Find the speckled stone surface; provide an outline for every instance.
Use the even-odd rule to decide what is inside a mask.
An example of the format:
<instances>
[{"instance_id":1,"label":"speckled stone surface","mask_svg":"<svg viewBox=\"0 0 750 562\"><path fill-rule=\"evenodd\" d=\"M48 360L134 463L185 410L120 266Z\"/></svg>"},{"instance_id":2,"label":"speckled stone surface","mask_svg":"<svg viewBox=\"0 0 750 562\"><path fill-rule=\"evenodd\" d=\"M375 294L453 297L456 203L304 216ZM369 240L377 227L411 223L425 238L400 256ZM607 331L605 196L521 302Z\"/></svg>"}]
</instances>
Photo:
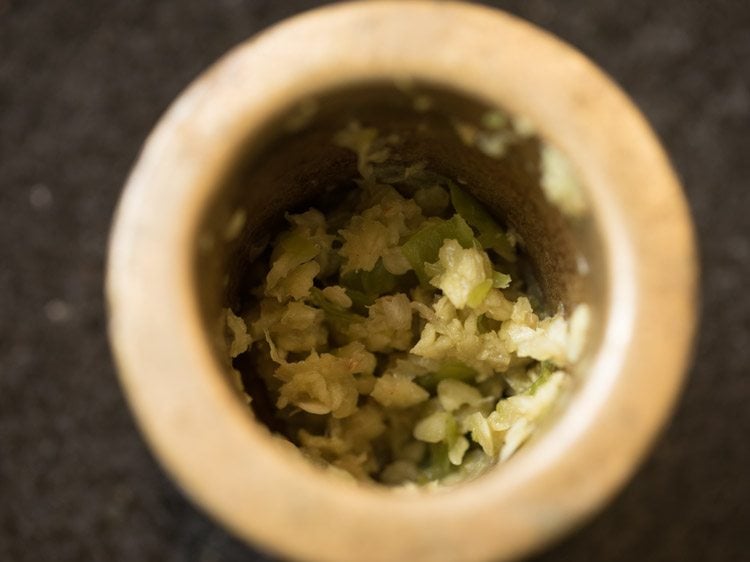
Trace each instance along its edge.
<instances>
[{"instance_id":1,"label":"speckled stone surface","mask_svg":"<svg viewBox=\"0 0 750 562\"><path fill-rule=\"evenodd\" d=\"M145 136L168 104L197 74L231 46L281 18L319 4L313 1L173 0L87 1L0 0L0 561L269 561L228 535L190 504L160 470L138 433L118 387L106 339L102 289L108 229L121 186ZM663 139L687 190L700 238L703 274L701 329L689 382L673 423L634 480L597 519L534 560L750 561L750 299L746 294L750 268L750 3L742 1L632 0L555 1L517 0L495 3L562 36L604 67L636 100Z\"/></svg>"}]
</instances>

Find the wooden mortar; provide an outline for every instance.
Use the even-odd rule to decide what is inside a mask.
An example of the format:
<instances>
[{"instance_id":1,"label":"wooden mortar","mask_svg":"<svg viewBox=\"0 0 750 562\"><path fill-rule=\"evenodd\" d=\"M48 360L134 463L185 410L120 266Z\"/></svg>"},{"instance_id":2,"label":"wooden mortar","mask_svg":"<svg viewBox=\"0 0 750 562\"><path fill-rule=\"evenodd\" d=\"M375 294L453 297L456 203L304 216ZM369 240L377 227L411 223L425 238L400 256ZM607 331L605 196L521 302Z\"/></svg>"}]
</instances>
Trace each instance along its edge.
<instances>
[{"instance_id":1,"label":"wooden mortar","mask_svg":"<svg viewBox=\"0 0 750 562\"><path fill-rule=\"evenodd\" d=\"M696 312L696 261L691 223L680 187L663 151L643 117L616 85L580 53L539 29L499 11L462 3L385 1L336 5L291 18L233 50L194 82L171 107L150 136L125 188L112 236L107 284L111 338L125 392L143 431L159 459L188 495L234 533L255 544L292 559L319 561L418 561L437 562L504 560L527 554L576 526L602 506L632 474L671 412L689 357ZM219 310L237 296L245 265L284 210L302 208L327 185L354 176L355 158L331 142L332 135L353 119L400 136L399 157L427 161L433 169L458 180L520 234L550 304L587 302L593 310L592 329L573 393L548 426L509 461L472 482L431 493L409 492L352 483L324 473L281 445L250 413L228 382L225 351L217 341ZM547 202L539 186L539 141L530 138L516 144L501 158L490 157L460 141L455 123L475 123L497 107L532 122L539 137L564 152L579 175L589 207L585 217L571 220Z\"/></svg>"}]
</instances>

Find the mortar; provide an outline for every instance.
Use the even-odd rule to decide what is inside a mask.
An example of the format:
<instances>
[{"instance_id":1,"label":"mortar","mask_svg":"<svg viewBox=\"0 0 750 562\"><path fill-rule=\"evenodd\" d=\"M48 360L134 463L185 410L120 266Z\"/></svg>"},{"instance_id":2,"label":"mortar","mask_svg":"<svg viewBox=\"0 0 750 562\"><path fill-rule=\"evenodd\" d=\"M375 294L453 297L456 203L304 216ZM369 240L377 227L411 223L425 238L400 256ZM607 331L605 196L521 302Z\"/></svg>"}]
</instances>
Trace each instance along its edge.
<instances>
[{"instance_id":1,"label":"mortar","mask_svg":"<svg viewBox=\"0 0 750 562\"><path fill-rule=\"evenodd\" d=\"M497 11L461 3L420 1L343 4L294 17L233 50L186 90L155 127L127 183L112 236L107 286L111 337L126 394L147 439L170 474L199 505L244 539L280 554L303 560L494 560L514 558L538 548L578 524L604 504L634 470L668 416L680 387L694 327L696 271L691 225L681 191L663 151L640 114L614 84L579 53L535 27ZM286 211L303 209L329 185L343 185L355 175L355 157L331 143L332 135L354 119L400 137L397 154L406 161L427 161L431 168L459 182L519 234L550 308L586 302L593 312L586 350L575 374L577 385L544 429L511 460L473 482L432 493L410 492L354 484L321 472L274 439L232 389L217 321L221 308L240 298L244 273ZM548 201L539 186L540 143L556 147L567 157L582 187L587 212L572 218ZM457 130L463 124L481 128L482 115L499 110L534 126L535 136L523 136L498 157L468 145Z\"/></svg>"}]
</instances>

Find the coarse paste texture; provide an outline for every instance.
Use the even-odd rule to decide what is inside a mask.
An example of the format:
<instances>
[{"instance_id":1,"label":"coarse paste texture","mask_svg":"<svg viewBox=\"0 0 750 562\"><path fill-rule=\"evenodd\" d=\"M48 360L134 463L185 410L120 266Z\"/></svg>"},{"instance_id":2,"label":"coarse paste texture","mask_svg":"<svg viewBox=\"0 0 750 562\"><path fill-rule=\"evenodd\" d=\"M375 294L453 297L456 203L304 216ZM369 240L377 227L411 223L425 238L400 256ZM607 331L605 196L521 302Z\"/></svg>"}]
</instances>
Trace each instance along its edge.
<instances>
[{"instance_id":1,"label":"coarse paste texture","mask_svg":"<svg viewBox=\"0 0 750 562\"><path fill-rule=\"evenodd\" d=\"M428 169L424 162L408 166L388 164L389 155L400 140L354 122L335 136L334 142L356 153L359 178L338 197L336 206L286 215L288 226L279 233L262 263L258 284L240 311L225 310L230 357L248 354L253 376L260 376L274 410L274 425L312 461L347 476L394 485L449 484L474 478L496 463L508 459L529 437L569 383L569 367L580 356L589 308L579 305L568 319L561 308L553 315L545 314L537 286L527 272L516 234L501 227L476 199L456 183ZM238 388L244 392L241 372L233 370ZM245 394L251 406L258 397Z\"/></svg>"}]
</instances>

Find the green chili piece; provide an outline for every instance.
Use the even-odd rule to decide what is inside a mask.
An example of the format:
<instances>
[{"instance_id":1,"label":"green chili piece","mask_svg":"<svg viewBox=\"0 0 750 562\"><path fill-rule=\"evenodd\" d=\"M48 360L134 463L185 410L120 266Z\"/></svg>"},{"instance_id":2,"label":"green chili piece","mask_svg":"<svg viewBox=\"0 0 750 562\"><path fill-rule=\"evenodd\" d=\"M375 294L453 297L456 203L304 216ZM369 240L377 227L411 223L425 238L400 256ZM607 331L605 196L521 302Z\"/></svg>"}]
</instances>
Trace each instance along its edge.
<instances>
[{"instance_id":1,"label":"green chili piece","mask_svg":"<svg viewBox=\"0 0 750 562\"><path fill-rule=\"evenodd\" d=\"M366 308L374 303L375 299L373 296L366 294L360 290L354 289L346 288L346 293L352 301L352 310L359 314L365 315L368 313Z\"/></svg>"},{"instance_id":2,"label":"green chili piece","mask_svg":"<svg viewBox=\"0 0 750 562\"><path fill-rule=\"evenodd\" d=\"M364 321L364 317L328 300L319 288L313 287L310 292L312 303L324 311L326 320L330 327L335 331L341 333L346 333L351 324Z\"/></svg>"},{"instance_id":3,"label":"green chili piece","mask_svg":"<svg viewBox=\"0 0 750 562\"><path fill-rule=\"evenodd\" d=\"M446 379L453 379L461 381L471 381L475 379L477 375L477 371L460 361L450 359L443 362L437 370L431 373L417 377L416 382L429 391L434 392L439 382Z\"/></svg>"},{"instance_id":4,"label":"green chili piece","mask_svg":"<svg viewBox=\"0 0 750 562\"><path fill-rule=\"evenodd\" d=\"M455 183L451 182L450 187L451 201L457 213L463 217L465 221L477 230L479 234L477 238L484 248L490 248L506 260L513 262L517 259L515 252L502 229L493 218L474 197L459 188Z\"/></svg>"},{"instance_id":5,"label":"green chili piece","mask_svg":"<svg viewBox=\"0 0 750 562\"><path fill-rule=\"evenodd\" d=\"M529 395L535 395L538 389L546 383L549 378L556 368L554 364L550 361L542 361L540 367L540 375L529 388L525 393Z\"/></svg>"},{"instance_id":6,"label":"green chili piece","mask_svg":"<svg viewBox=\"0 0 750 562\"><path fill-rule=\"evenodd\" d=\"M449 451L449 447L445 442L430 444L428 449L429 455L427 464L423 470L425 478L425 483L430 481L442 479L451 472L452 468L448 455Z\"/></svg>"},{"instance_id":7,"label":"green chili piece","mask_svg":"<svg viewBox=\"0 0 750 562\"><path fill-rule=\"evenodd\" d=\"M383 264L382 259L378 259L374 267L371 271L360 270L355 272L350 272L341 276L341 284L346 288L361 292L370 297L374 298L391 292L395 290L399 281L397 276L389 272Z\"/></svg>"},{"instance_id":8,"label":"green chili piece","mask_svg":"<svg viewBox=\"0 0 750 562\"><path fill-rule=\"evenodd\" d=\"M420 281L425 286L429 285L430 276L425 270L425 264L437 262L440 249L446 239L456 239L461 246L467 249L474 247L474 236L472 230L463 218L458 214L447 220L441 220L432 222L415 233L404 243L401 249Z\"/></svg>"},{"instance_id":9,"label":"green chili piece","mask_svg":"<svg viewBox=\"0 0 750 562\"><path fill-rule=\"evenodd\" d=\"M481 304L493 286L493 279L486 279L474 287L469 293L466 303L470 308L475 308Z\"/></svg>"},{"instance_id":10,"label":"green chili piece","mask_svg":"<svg viewBox=\"0 0 750 562\"><path fill-rule=\"evenodd\" d=\"M504 289L509 287L512 279L510 275L496 271L493 271L492 287L500 289Z\"/></svg>"},{"instance_id":11,"label":"green chili piece","mask_svg":"<svg viewBox=\"0 0 750 562\"><path fill-rule=\"evenodd\" d=\"M282 258L293 267L300 265L316 257L320 251L317 245L307 238L296 232L292 232L280 238L272 254L272 261L276 261L277 258Z\"/></svg>"}]
</instances>

